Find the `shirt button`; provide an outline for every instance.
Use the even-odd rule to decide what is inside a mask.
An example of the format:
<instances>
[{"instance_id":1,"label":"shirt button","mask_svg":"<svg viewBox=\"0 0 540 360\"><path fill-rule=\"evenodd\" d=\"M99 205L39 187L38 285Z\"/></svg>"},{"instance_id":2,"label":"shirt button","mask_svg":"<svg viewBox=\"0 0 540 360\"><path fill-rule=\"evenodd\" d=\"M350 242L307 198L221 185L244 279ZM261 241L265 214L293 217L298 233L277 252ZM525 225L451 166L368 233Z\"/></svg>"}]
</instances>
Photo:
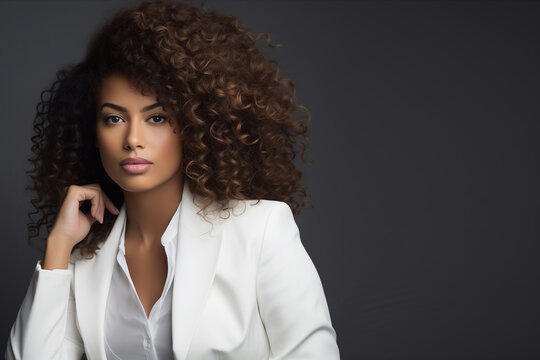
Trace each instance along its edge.
<instances>
[{"instance_id":1,"label":"shirt button","mask_svg":"<svg viewBox=\"0 0 540 360\"><path fill-rule=\"evenodd\" d=\"M144 341L144 345L145 349L148 349L150 347L150 343L149 338L146 338L145 336Z\"/></svg>"}]
</instances>

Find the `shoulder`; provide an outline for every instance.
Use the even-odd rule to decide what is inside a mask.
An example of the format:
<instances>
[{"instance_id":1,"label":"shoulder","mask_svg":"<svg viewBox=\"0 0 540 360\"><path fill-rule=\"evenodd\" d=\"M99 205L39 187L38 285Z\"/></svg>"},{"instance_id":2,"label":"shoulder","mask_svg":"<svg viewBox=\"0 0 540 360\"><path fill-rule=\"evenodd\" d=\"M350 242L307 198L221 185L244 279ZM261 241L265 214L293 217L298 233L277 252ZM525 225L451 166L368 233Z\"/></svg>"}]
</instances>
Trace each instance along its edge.
<instances>
[{"instance_id":1,"label":"shoulder","mask_svg":"<svg viewBox=\"0 0 540 360\"><path fill-rule=\"evenodd\" d=\"M255 226L259 227L264 226L275 217L287 217L293 220L293 214L289 205L283 201L260 199L258 200L234 200L231 204L228 216L224 222L230 226L246 226L251 227Z\"/></svg>"},{"instance_id":2,"label":"shoulder","mask_svg":"<svg viewBox=\"0 0 540 360\"><path fill-rule=\"evenodd\" d=\"M269 247L280 246L280 243L289 239L299 233L299 231L290 207L287 203L275 200L264 200L252 200L238 201L232 208L228 217L223 220L223 230L226 241L239 244L249 247L254 246L260 250Z\"/></svg>"},{"instance_id":3,"label":"shoulder","mask_svg":"<svg viewBox=\"0 0 540 360\"><path fill-rule=\"evenodd\" d=\"M250 238L256 237L261 239L269 226L271 227L278 223L286 223L296 225L292 211L289 205L283 201L262 199L252 199L248 200L230 200L227 208L219 211L210 213L207 219L212 223L214 228L216 227L221 229L227 233L233 232L243 238L249 237Z\"/></svg>"},{"instance_id":4,"label":"shoulder","mask_svg":"<svg viewBox=\"0 0 540 360\"><path fill-rule=\"evenodd\" d=\"M231 208L229 217L220 220L222 241L221 250L226 259L228 255L237 262L257 263L254 268L258 268L261 262L260 260L279 256L280 250L287 243L295 240L299 233L293 214L289 205L281 200L245 200L239 201Z\"/></svg>"}]
</instances>

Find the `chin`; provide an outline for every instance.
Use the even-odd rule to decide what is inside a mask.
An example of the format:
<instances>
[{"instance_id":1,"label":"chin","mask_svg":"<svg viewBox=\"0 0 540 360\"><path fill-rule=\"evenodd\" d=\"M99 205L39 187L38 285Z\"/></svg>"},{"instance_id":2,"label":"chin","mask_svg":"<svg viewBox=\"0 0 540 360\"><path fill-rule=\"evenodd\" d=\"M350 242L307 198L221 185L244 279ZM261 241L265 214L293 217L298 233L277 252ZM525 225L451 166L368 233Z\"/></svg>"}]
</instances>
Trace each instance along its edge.
<instances>
[{"instance_id":1,"label":"chin","mask_svg":"<svg viewBox=\"0 0 540 360\"><path fill-rule=\"evenodd\" d=\"M116 185L126 192L142 192L150 190L156 186L152 180L148 175L144 174L132 175L123 173L121 174L108 174L111 179L113 180Z\"/></svg>"},{"instance_id":2,"label":"chin","mask_svg":"<svg viewBox=\"0 0 540 360\"><path fill-rule=\"evenodd\" d=\"M153 189L157 187L159 185L157 184L150 183L146 180L144 180L140 182L138 181L128 181L116 182L119 187L124 191L127 192L145 192Z\"/></svg>"}]
</instances>

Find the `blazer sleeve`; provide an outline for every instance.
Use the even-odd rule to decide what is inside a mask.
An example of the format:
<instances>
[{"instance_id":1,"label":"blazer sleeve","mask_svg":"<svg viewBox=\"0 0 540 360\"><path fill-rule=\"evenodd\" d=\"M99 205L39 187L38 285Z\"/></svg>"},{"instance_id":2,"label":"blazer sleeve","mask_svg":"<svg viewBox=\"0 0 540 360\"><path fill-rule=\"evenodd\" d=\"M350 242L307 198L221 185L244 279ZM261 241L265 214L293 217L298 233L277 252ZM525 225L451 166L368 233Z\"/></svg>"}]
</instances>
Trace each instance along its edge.
<instances>
[{"instance_id":1,"label":"blazer sleeve","mask_svg":"<svg viewBox=\"0 0 540 360\"><path fill-rule=\"evenodd\" d=\"M257 274L257 298L260 314L265 327L271 350L270 360L288 360L311 359L332 360L339 359L340 355L336 340L336 333L332 325L327 303L320 278L314 265L303 246L291 209L285 202L275 202L275 206L271 211L265 227Z\"/></svg>"},{"instance_id":2,"label":"blazer sleeve","mask_svg":"<svg viewBox=\"0 0 540 360\"><path fill-rule=\"evenodd\" d=\"M41 259L36 265L30 284L11 330L6 349L5 358L9 360L37 359L50 360L80 360L84 352L84 346L76 324L75 313L75 303L72 290L72 264L70 263L67 269L46 270L41 268Z\"/></svg>"}]
</instances>

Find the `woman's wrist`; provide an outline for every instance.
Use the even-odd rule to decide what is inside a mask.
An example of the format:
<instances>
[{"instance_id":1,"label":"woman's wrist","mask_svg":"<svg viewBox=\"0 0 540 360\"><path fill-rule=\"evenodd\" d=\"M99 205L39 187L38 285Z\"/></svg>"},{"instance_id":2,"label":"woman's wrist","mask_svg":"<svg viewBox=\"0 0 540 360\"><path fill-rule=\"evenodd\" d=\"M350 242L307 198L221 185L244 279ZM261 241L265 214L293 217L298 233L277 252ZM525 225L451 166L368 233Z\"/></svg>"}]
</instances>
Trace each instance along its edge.
<instances>
[{"instance_id":1,"label":"woman's wrist","mask_svg":"<svg viewBox=\"0 0 540 360\"><path fill-rule=\"evenodd\" d=\"M70 255L72 250L72 248L67 241L57 238L53 236L49 236L47 240L46 248L44 257L41 268L46 270L61 269L67 269Z\"/></svg>"}]
</instances>

